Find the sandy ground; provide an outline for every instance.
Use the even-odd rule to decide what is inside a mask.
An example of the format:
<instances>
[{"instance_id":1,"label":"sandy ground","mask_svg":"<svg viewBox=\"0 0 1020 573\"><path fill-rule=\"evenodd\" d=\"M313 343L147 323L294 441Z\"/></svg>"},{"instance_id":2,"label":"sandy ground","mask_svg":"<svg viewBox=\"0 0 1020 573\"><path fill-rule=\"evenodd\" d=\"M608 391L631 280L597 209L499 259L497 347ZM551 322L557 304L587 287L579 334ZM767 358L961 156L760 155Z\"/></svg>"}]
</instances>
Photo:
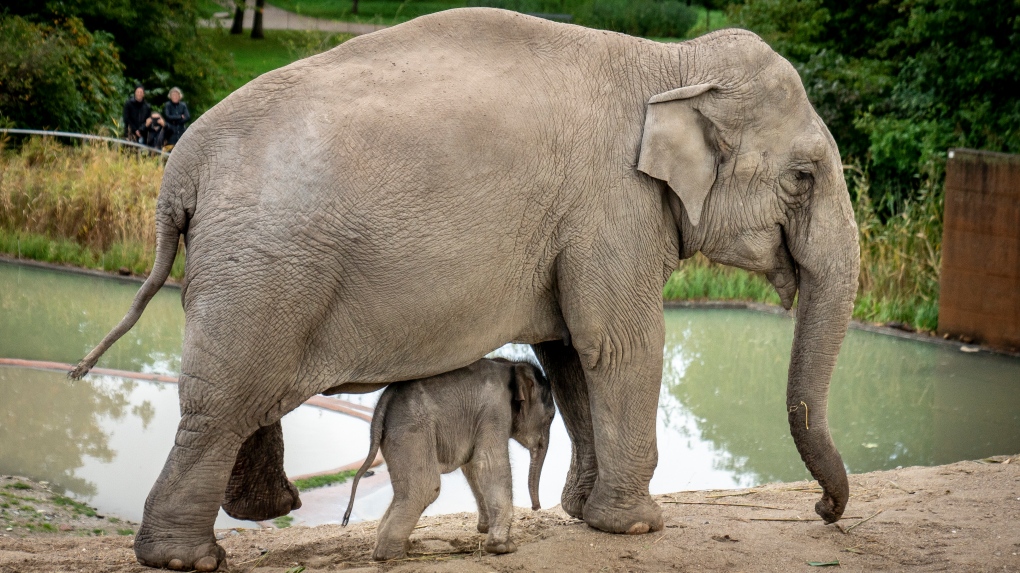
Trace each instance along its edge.
<instances>
[{"instance_id":1,"label":"sandy ground","mask_svg":"<svg viewBox=\"0 0 1020 573\"><path fill-rule=\"evenodd\" d=\"M816 571L821 568L807 564L839 562L840 571L1020 571L1020 456L1002 456L979 462L965 462L929 468L917 467L851 476L851 500L843 521L825 526L812 514L818 487L810 482L773 484L745 490L684 492L656 497L665 510L665 530L641 536L608 535L591 529L556 509L533 512L520 508L512 531L520 551L508 556L489 556L478 551L483 536L474 532L474 514L457 514L423 518L412 537L412 553L409 559L379 564L369 561L376 523L276 530L217 532L229 556L224 571L250 573L309 573L334 570L404 572L635 571ZM133 536L110 533L97 537L90 532L93 521L69 531L28 531L22 527L0 533L0 572L150 572L135 562L131 547ZM0 490L42 499L45 492L34 484L32 490ZM14 480L0 480L0 488ZM54 514L51 523L63 523Z\"/></svg>"}]
</instances>

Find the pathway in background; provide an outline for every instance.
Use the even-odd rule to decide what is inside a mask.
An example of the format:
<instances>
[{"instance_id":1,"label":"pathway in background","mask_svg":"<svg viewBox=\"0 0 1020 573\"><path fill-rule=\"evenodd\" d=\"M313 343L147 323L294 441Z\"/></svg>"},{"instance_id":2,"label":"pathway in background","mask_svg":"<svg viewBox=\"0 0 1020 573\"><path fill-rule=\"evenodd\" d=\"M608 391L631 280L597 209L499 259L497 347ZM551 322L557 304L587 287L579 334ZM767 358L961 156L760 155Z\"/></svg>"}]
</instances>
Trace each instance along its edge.
<instances>
[{"instance_id":1,"label":"pathway in background","mask_svg":"<svg viewBox=\"0 0 1020 573\"><path fill-rule=\"evenodd\" d=\"M290 12L267 4L264 8L263 17L263 28L269 30L311 30L359 35L373 32L390 26L378 24L355 23L315 18ZM244 22L245 33L250 33L254 17L254 0L249 0L245 11ZM213 21L218 21L224 28L230 29L232 21L233 11L226 11L215 14Z\"/></svg>"}]
</instances>

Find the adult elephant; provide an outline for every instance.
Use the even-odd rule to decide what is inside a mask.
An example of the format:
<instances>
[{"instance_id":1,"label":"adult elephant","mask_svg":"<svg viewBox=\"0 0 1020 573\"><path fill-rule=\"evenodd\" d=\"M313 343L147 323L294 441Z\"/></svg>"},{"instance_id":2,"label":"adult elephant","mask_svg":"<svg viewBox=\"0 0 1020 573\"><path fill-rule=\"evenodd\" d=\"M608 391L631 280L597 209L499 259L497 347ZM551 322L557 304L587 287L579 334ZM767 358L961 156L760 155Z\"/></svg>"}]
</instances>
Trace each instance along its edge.
<instances>
[{"instance_id":1,"label":"adult elephant","mask_svg":"<svg viewBox=\"0 0 1020 573\"><path fill-rule=\"evenodd\" d=\"M799 452L825 492L816 509L827 522L840 518L848 496L847 477L826 425L827 387L850 314L860 264L856 228L835 142L809 102L794 68L752 33L725 29L682 44L665 44L488 9L462 9L427 16L366 36L257 78L202 116L182 138L166 165L157 210L156 265L124 320L71 374L80 377L133 322L168 275L182 233L188 252L182 296L186 319L180 386L181 420L174 446L146 504L134 551L145 565L212 570L224 559L212 533L220 504L235 516L267 519L299 504L283 473L280 418L315 393L356 390L453 371L507 342L531 343L548 374L573 444L571 468L562 498L565 511L606 532L641 533L662 528L661 512L647 490L657 459L655 423L664 338L661 287L680 259L700 251L712 260L767 274L788 308L801 292L789 377L790 424Z\"/></svg>"}]
</instances>

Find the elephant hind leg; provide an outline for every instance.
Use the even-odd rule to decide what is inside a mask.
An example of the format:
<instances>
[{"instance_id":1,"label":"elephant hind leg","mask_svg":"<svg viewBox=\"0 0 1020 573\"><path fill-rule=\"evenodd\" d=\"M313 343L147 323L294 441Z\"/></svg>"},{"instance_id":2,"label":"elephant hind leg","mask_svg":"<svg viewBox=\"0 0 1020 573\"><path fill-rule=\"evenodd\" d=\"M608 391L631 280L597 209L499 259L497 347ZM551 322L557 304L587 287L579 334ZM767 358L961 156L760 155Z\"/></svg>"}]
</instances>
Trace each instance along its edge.
<instances>
[{"instance_id":1,"label":"elephant hind leg","mask_svg":"<svg viewBox=\"0 0 1020 573\"><path fill-rule=\"evenodd\" d=\"M281 421L277 420L274 424L261 427L246 439L237 455L225 493L222 506L225 512L236 519L260 521L282 516L301 507L299 492L287 478L283 467L284 455L284 445Z\"/></svg>"},{"instance_id":2,"label":"elephant hind leg","mask_svg":"<svg viewBox=\"0 0 1020 573\"><path fill-rule=\"evenodd\" d=\"M390 474L393 491L393 500L381 520L377 530L377 541L373 556L377 562L405 557L410 544L409 538L424 510L438 498L441 482L441 473L434 447L435 441L433 436L420 436L417 440L404 436L394 437L394 442L403 442L399 447L389 448L383 443L383 457L390 461Z\"/></svg>"},{"instance_id":3,"label":"elephant hind leg","mask_svg":"<svg viewBox=\"0 0 1020 573\"><path fill-rule=\"evenodd\" d=\"M551 341L533 345L533 349L551 383L556 404L562 415L571 443L572 454L570 467L561 497L561 505L565 512L578 519L583 519L583 509L598 477L598 468L588 386L583 368L576 350L560 341Z\"/></svg>"},{"instance_id":4,"label":"elephant hind leg","mask_svg":"<svg viewBox=\"0 0 1020 573\"><path fill-rule=\"evenodd\" d=\"M225 558L225 552L216 542L213 529L230 471L242 442L240 436L224 427L221 421L205 412L182 408L182 415L174 444L161 473L146 500L142 522L134 541L135 556L141 564L152 567L182 570L215 571Z\"/></svg>"}]
</instances>

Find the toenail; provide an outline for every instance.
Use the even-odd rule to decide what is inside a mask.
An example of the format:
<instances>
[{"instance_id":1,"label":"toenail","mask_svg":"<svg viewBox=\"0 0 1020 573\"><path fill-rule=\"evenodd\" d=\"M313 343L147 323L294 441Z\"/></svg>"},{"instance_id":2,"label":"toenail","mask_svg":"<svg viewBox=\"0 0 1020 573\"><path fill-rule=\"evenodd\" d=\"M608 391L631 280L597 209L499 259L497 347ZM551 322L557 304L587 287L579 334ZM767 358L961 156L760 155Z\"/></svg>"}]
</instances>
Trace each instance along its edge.
<instances>
[{"instance_id":1,"label":"toenail","mask_svg":"<svg viewBox=\"0 0 1020 573\"><path fill-rule=\"evenodd\" d=\"M178 570L183 570L184 566L183 561L180 559L175 558L175 559L170 560L167 566L169 569Z\"/></svg>"},{"instance_id":2,"label":"toenail","mask_svg":"<svg viewBox=\"0 0 1020 573\"><path fill-rule=\"evenodd\" d=\"M648 532L650 528L648 524L641 522L637 522L630 527L626 533L630 535L643 534Z\"/></svg>"},{"instance_id":3,"label":"toenail","mask_svg":"<svg viewBox=\"0 0 1020 573\"><path fill-rule=\"evenodd\" d=\"M218 560L212 556L206 556L199 559L194 566L195 570L202 572L210 572L215 571L218 567Z\"/></svg>"}]
</instances>

